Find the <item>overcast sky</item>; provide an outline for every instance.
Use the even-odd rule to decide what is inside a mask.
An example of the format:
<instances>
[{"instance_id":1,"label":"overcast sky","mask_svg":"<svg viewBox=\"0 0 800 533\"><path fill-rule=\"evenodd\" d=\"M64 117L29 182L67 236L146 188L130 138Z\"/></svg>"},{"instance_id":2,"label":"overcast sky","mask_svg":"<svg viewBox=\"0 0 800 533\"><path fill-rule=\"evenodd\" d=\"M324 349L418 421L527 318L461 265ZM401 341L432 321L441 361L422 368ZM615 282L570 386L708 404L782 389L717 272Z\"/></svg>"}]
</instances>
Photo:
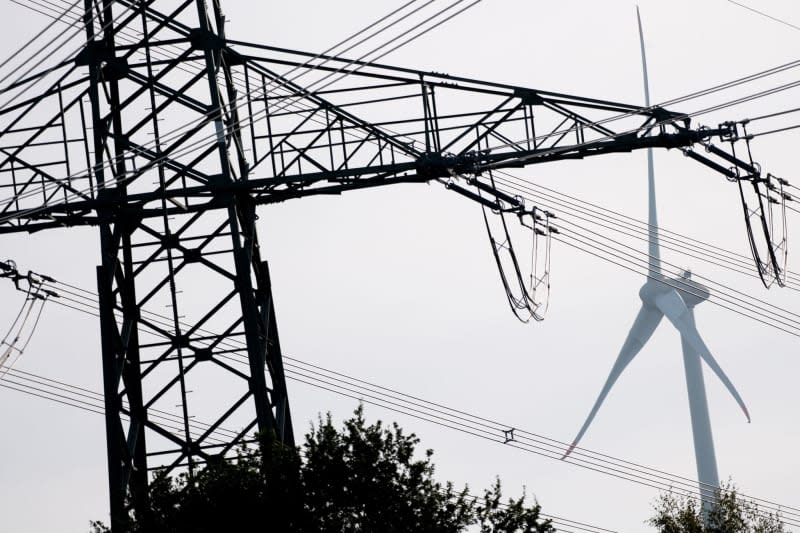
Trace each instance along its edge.
<instances>
[{"instance_id":1,"label":"overcast sky","mask_svg":"<svg viewBox=\"0 0 800 533\"><path fill-rule=\"evenodd\" d=\"M284 354L567 442L574 437L600 390L640 305L637 293L646 278L556 243L553 249L551 306L544 323L520 325L508 310L477 206L437 186L415 185L291 202L260 209L259 232L269 262ZM381 60L386 63L635 104L643 103L634 2L486 0L452 21ZM700 334L747 402L753 421L748 425L720 381L705 373L720 476L733 479L745 493L796 507L800 441L798 338L706 302L695 311ZM108 517L103 417L0 388L0 514L4 531L86 532L88 520ZM642 0L640 6L647 44L652 102L660 102L796 59L800 32L722 0L701 2ZM643 531L656 490L461 434L367 405L368 419L396 420L434 450L438 476L480 491L500 475L510 495L527 486L548 513L619 531ZM679 335L665 322L618 382L582 443L585 447L691 478L696 477ZM661 226L736 252L748 253L736 186L674 151L654 155ZM223 5L230 19L229 37L318 53L400 4L386 1L339 1L249 2L229 0ZM533 167L516 171L516 175L639 219L647 219L645 152ZM102 391L98 325L93 318L49 304L34 339L16 368ZM73 229L3 237L0 258L92 290L99 245L95 229ZM338 420L351 413L357 402L292 381L288 383L297 434L304 432L320 412L330 411ZM757 280L711 267L683 255L664 253L670 260L747 294L800 313L796 292L785 289L764 290ZM800 184L796 171L798 132L756 138L753 156L769 171ZM48 22L45 18L9 1L1 2L3 58ZM752 103L697 118L705 125L796 107L797 93L791 91ZM690 111L796 79L792 72L742 91L678 105L677 111ZM24 297L5 282L0 285L0 325L10 324ZM790 1L762 0L757 8L800 25L800 17ZM789 219L790 238L800 225L797 215ZM795 124L791 115L778 125Z\"/></svg>"}]
</instances>

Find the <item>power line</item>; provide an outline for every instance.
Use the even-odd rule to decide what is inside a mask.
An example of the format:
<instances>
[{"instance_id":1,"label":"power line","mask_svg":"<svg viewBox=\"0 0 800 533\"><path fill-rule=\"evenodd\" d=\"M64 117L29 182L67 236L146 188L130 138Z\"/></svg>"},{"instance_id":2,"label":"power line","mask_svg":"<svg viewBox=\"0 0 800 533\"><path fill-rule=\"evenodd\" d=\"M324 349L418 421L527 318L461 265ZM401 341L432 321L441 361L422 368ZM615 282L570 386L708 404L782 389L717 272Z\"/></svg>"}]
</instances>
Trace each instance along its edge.
<instances>
[{"instance_id":1,"label":"power line","mask_svg":"<svg viewBox=\"0 0 800 533\"><path fill-rule=\"evenodd\" d=\"M745 119L746 121L750 123L766 119L793 113L800 111L800 107L797 107L785 110L752 117Z\"/></svg>"},{"instance_id":2,"label":"power line","mask_svg":"<svg viewBox=\"0 0 800 533\"><path fill-rule=\"evenodd\" d=\"M13 379L0 380L0 387L6 388L44 399L80 409L100 415L104 415L104 407L102 403L102 394L81 387L77 387L28 372L13 369L10 373ZM556 524L564 524L582 531L609 532L610 530L561 517L540 513L543 518L550 518ZM155 418L171 421L180 422L181 418L177 415L156 410ZM191 422L193 431L199 434L210 425L195 420ZM215 430L220 433L235 434L237 433L220 427ZM166 425L179 433L182 427ZM211 439L218 443L223 443L223 440ZM564 529L560 531L569 531Z\"/></svg>"},{"instance_id":3,"label":"power line","mask_svg":"<svg viewBox=\"0 0 800 533\"><path fill-rule=\"evenodd\" d=\"M758 132L751 134L751 137L755 138L758 137L770 135L777 133L782 133L788 131L794 130L800 128L800 124L795 124L795 125L769 130Z\"/></svg>"},{"instance_id":4,"label":"power line","mask_svg":"<svg viewBox=\"0 0 800 533\"><path fill-rule=\"evenodd\" d=\"M290 357L284 356L287 378L348 397L357 399L480 438L508 445L555 460L559 459L569 444L492 420L474 415L415 397ZM692 495L697 485L696 481L578 447L573 461L566 461L580 467L599 472L642 485L663 490L678 488L687 495ZM234 338L222 342L223 347L233 347L229 354L219 356L240 364L246 364L240 354L243 344ZM764 500L752 498L768 505L770 509L792 509ZM161 317L165 324L169 324L169 318L153 313L146 313L151 317ZM507 441L509 429L516 440ZM207 333L200 328L198 333Z\"/></svg>"},{"instance_id":5,"label":"power line","mask_svg":"<svg viewBox=\"0 0 800 533\"><path fill-rule=\"evenodd\" d=\"M422 400L417 404L403 400L407 395L395 391L395 396L376 393L368 387L354 388L352 383L320 373L289 370L286 377L291 380L389 410L486 440L510 446L527 452L557 460L567 445L521 429L511 428L515 437L511 440L504 439L509 427L491 421L487 424L478 424L463 416L461 422L448 416L448 410L463 413L443 406L439 409L420 410L418 407L428 404L435 406L440 405ZM639 475L643 470L635 468L620 469L621 466L636 464L617 459L611 462L602 459L609 457L579 447L579 455L589 457L577 457L575 461L564 461L580 467L614 476L618 478L661 490L678 490L688 495L692 491L684 486L694 482L678 476L666 477L656 475L655 478ZM372 387L386 391L391 391L372 383ZM350 381L369 383L350 377ZM347 375L331 371L326 371L332 374ZM315 365L305 364L310 367L322 368ZM476 420L489 420L473 416ZM661 471L650 469L657 474ZM777 506L783 509L792 509L781 506ZM660 477L667 481L659 481ZM763 502L767 501L754 499Z\"/></svg>"},{"instance_id":6,"label":"power line","mask_svg":"<svg viewBox=\"0 0 800 533\"><path fill-rule=\"evenodd\" d=\"M638 227L620 216L616 216L603 210L588 208L584 204L563 199L561 194L554 190L552 194L540 191L540 186L532 182L504 172L494 171L514 181L512 185L517 184L528 192L527 198L539 205L564 213L588 223L640 240L646 241L653 235L658 235L663 249L670 250L755 279L760 279L753 267L752 259L745 261L736 258L732 259L712 250L706 249L693 244L687 239L676 238L665 234L643 221L637 221L645 227ZM800 287L791 282L796 278L787 275L787 288L800 292Z\"/></svg>"},{"instance_id":7,"label":"power line","mask_svg":"<svg viewBox=\"0 0 800 533\"><path fill-rule=\"evenodd\" d=\"M565 202L554 196L539 193L532 187L537 187L534 183L506 173L501 173L515 181L509 181L499 177L499 181L506 184L516 192L525 192L524 198L559 212L562 217L577 218L583 222L591 224L631 237L641 240L646 240L653 234L658 234L656 229L649 229L645 232L634 229L638 234L630 234L626 228L620 228L608 225L587 216L597 216L604 217L604 213L588 210L588 215L582 212L584 208L578 205L578 213L569 210L576 208L576 204L569 202ZM684 246L683 250L667 245L661 247L670 250L679 252L689 257L700 259L710 264L722 267L749 277L757 277L750 271L752 263L742 264L739 260L731 261L724 258L718 259L714 254L700 249L699 253L711 256L705 257L696 254L695 249L679 242L678 246ZM777 310L800 318L798 314L772 305L765 301L754 297L716 282L706 277L702 278L707 280L726 289L773 307ZM610 222L628 225L624 220L616 219L609 217ZM625 246L620 242L603 235L604 238L608 238L611 242ZM799 289L790 282L787 287L797 291ZM683 271L676 265L667 263L679 272ZM795 280L794 274L787 278L791 281ZM632 249L638 253L644 253L637 249ZM670 239L665 241L670 244ZM587 231L592 231L582 227Z\"/></svg>"},{"instance_id":8,"label":"power line","mask_svg":"<svg viewBox=\"0 0 800 533\"><path fill-rule=\"evenodd\" d=\"M712 296L732 305L727 306L713 300L718 305L796 336L800 336L800 322L793 317L800 318L798 314L774 305L700 275L695 276L704 280L717 287L717 292L712 292ZM611 249L623 258L626 258L638 267L640 263L647 263L648 254L639 250L607 237L568 220L571 215L567 213L563 213L560 218L573 226L573 233L580 235L583 231L583 237L600 244L593 236L605 239L604 247L611 243ZM681 280L660 280L668 284L673 284L676 289L692 294L697 291L690 285ZM523 192L523 197L531 199L526 193L526 187L497 178L501 183L505 183L507 193ZM771 323L750 315L744 315L738 308L743 305L749 307L748 311L778 324ZM676 265L662 260L663 264L673 268L678 274L683 270ZM763 305L761 305L742 299L738 294ZM658 273L647 271L657 279ZM632 254L642 255L646 259L640 259ZM777 312L778 318L773 317ZM586 233L593 235L588 237Z\"/></svg>"},{"instance_id":9,"label":"power line","mask_svg":"<svg viewBox=\"0 0 800 533\"><path fill-rule=\"evenodd\" d=\"M61 61L54 66L47 69L37 74L30 79L24 79L46 60L50 59L50 55L45 55L8 86L0 90L0 94L7 92L19 86L25 85L37 80L39 80L51 73L65 66L72 64L72 60L75 54L80 51L82 47L88 44L88 40L84 40L79 46L68 54L66 59ZM22 90L0 106L0 110L4 110L18 99L19 97L28 91ZM68 44L71 39L80 34L83 28L79 27L73 34L69 36L55 48L60 49ZM103 31L111 25L121 19L125 13L124 9L122 14L105 24L99 31ZM69 30L67 28L45 45L45 48L54 42ZM16 0L10 0L13 2L30 9L37 10L31 6ZM93 22L100 14L92 14L88 22ZM6 75L0 82L0 84L4 83L10 75ZM27 62L23 62L17 67L27 66ZM118 0L110 0L109 5L113 4ZM17 72L16 68L11 74ZM74 64L70 71L75 68ZM74 23L69 25L74 27Z\"/></svg>"},{"instance_id":10,"label":"power line","mask_svg":"<svg viewBox=\"0 0 800 533\"><path fill-rule=\"evenodd\" d=\"M749 6L733 0L728 0L729 2L756 14L789 27L795 30L800 30L800 27L785 20L774 16ZM753 138L775 134L793 130L800 128L800 124L796 124L790 126L772 129L751 134ZM748 119L751 122L763 119L772 118L800 111L800 108L793 108L788 110L764 115Z\"/></svg>"},{"instance_id":11,"label":"power line","mask_svg":"<svg viewBox=\"0 0 800 533\"><path fill-rule=\"evenodd\" d=\"M700 253L728 264L739 266L749 269L753 267L752 258L720 247L706 241L699 240L677 232L667 229L660 225L650 225L648 222L599 205L542 185L529 180L520 178L506 172L494 171L524 183L532 193L540 195L546 198L555 198L569 209L578 208L593 216L599 216L613 222L623 224L644 235L654 234L658 236L660 240L669 242L686 248L694 253ZM787 278L800 282L800 274L787 270ZM684 253L691 255L688 251Z\"/></svg>"},{"instance_id":12,"label":"power line","mask_svg":"<svg viewBox=\"0 0 800 533\"><path fill-rule=\"evenodd\" d=\"M748 318L790 334L796 336L800 335L800 322L794 318L800 315L763 301L714 281L707 277L696 275L719 289L718 293L712 292L712 303ZM573 225L572 231L576 236L580 236L593 242L592 246L599 251L607 253L610 249L615 252L615 259L624 261L633 266L627 269L642 273L637 269L643 267L648 276L676 289L692 294L696 293L696 289L678 279L667 279L649 272L647 266L646 253L608 238L569 221L569 214L564 214L567 218L567 222ZM88 296L83 296L93 307L95 295L87 291ZM672 267L680 274L681 268L664 261L665 265ZM595 237L600 237L607 241L601 245ZM514 187L506 192L513 193L520 189ZM81 302L74 301L67 299L73 303L80 304ZM641 260L637 255L645 256ZM740 296L750 299L745 301ZM772 315L778 313L777 317Z\"/></svg>"},{"instance_id":13,"label":"power line","mask_svg":"<svg viewBox=\"0 0 800 533\"><path fill-rule=\"evenodd\" d=\"M787 26L796 30L800 30L800 27L797 26L784 20L768 14L768 13L761 11L744 4L738 2L734 0L728 0L729 2L761 16Z\"/></svg>"},{"instance_id":14,"label":"power line","mask_svg":"<svg viewBox=\"0 0 800 533\"><path fill-rule=\"evenodd\" d=\"M612 246L615 244L639 254L647 256L645 253L577 225L572 222L572 235L581 236L596 244L584 243L601 252L608 253L612 250L615 259L625 262L637 268L625 267L635 272L641 273L638 268L643 267L648 277L680 291L699 296L696 289L689 284L678 279L669 279L648 270L647 260L638 258L630 252ZM741 315L795 336L800 336L800 322L787 317L774 318L769 310L730 294L729 291L750 296L715 282L710 282L722 288L718 293L711 292L712 303ZM593 236L602 237L613 244L610 248L607 243L600 243ZM794 313L775 306L771 306L780 312L794 315ZM740 308L743 304L748 307L747 311L759 316L743 313ZM676 272L680 273L680 269L676 267ZM589 232L592 236L588 236L584 234ZM704 279L709 280L701 276L696 276Z\"/></svg>"},{"instance_id":15,"label":"power line","mask_svg":"<svg viewBox=\"0 0 800 533\"><path fill-rule=\"evenodd\" d=\"M101 415L105 413L102 403L99 404L79 398L77 394L71 392L71 391L48 385L27 377L11 376L5 376L0 382L0 386L23 392L42 398L52 400L62 404L80 408L87 411L96 413ZM183 428L179 425L174 425L174 423L180 423L172 416L163 416L159 414L154 414L154 419L164 420L160 423L176 432L180 432ZM208 439L218 443L222 443L227 441L212 436ZM48 386L56 391L41 388L41 385ZM35 386L24 382L26 381L35 383ZM10 374L16 374L15 370L12 369ZM197 436L202 433L198 429ZM36 376L37 378L46 379Z\"/></svg>"},{"instance_id":16,"label":"power line","mask_svg":"<svg viewBox=\"0 0 800 533\"><path fill-rule=\"evenodd\" d=\"M58 22L68 13L81 2L81 0L77 0L64 10L61 14L56 17L34 36L26 42L8 57L0 63L0 70L4 67L31 45L40 38ZM31 56L25 61L20 63L25 63L30 60L52 43L52 41L44 45L35 55ZM14 69L10 74L17 72ZM0 80L0 84L2 84L4 80Z\"/></svg>"}]
</instances>

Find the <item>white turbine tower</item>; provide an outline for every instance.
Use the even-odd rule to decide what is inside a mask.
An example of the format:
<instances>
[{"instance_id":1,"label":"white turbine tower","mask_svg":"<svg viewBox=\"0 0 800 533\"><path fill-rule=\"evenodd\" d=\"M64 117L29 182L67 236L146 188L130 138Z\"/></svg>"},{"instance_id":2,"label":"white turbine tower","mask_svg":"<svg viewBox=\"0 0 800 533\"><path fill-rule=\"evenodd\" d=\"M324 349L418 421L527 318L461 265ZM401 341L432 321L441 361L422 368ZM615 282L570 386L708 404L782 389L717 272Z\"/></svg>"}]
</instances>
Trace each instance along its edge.
<instances>
[{"instance_id":1,"label":"white turbine tower","mask_svg":"<svg viewBox=\"0 0 800 533\"><path fill-rule=\"evenodd\" d=\"M639 292L642 306L605 383L591 411L575 439L563 458L569 455L584 435L616 380L649 339L663 317L667 318L680 333L682 346L695 452L698 479L704 508L708 509L715 490L720 486L701 362L701 358L725 385L750 421L748 410L739 394L708 349L698 332L695 323L693 308L711 295L706 287L692 280L690 272L686 271L678 278L667 278L661 271L656 209L654 174L652 149L647 149L648 169L649 230L648 247L650 276ZM639 26L644 83L645 105L650 106L646 60L641 21L637 6L637 18Z\"/></svg>"}]
</instances>

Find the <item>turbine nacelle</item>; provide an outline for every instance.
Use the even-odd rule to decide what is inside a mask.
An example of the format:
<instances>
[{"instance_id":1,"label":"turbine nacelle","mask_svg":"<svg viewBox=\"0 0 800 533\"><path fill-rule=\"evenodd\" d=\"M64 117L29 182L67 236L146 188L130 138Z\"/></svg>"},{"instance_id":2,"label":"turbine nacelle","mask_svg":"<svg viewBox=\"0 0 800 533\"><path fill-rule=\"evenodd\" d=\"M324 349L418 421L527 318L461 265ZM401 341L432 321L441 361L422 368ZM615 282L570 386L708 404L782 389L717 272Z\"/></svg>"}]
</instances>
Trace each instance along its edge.
<instances>
[{"instance_id":1,"label":"turbine nacelle","mask_svg":"<svg viewBox=\"0 0 800 533\"><path fill-rule=\"evenodd\" d=\"M704 285L691 279L691 271L685 270L679 277L673 278L669 278L660 274L652 277L657 279L650 279L643 285L639 291L639 296L645 306L656 307L656 299L661 296L672 291L676 292L684 302L687 308L692 309L702 302L710 299L710 290Z\"/></svg>"}]
</instances>

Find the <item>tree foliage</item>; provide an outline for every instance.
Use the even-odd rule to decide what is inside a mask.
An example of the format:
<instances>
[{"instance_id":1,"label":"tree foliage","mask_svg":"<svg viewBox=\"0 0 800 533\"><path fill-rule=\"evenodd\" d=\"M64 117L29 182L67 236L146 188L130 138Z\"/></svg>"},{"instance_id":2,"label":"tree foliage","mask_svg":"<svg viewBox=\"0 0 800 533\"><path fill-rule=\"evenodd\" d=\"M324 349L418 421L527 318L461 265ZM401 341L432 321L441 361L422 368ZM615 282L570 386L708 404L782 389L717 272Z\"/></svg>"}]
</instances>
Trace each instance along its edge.
<instances>
[{"instance_id":1,"label":"tree foliage","mask_svg":"<svg viewBox=\"0 0 800 533\"><path fill-rule=\"evenodd\" d=\"M656 528L659 533L788 533L779 514L762 511L755 502L741 497L733 484L729 482L717 492L716 503L708 512L706 517L702 507L696 499L670 492L661 495L654 506L655 514L647 523Z\"/></svg>"},{"instance_id":2,"label":"tree foliage","mask_svg":"<svg viewBox=\"0 0 800 533\"><path fill-rule=\"evenodd\" d=\"M235 460L209 464L190 478L184 474L174 478L164 477L153 483L147 516L132 516L128 530L132 533L207 533L223 531L264 531L308 533L333 532L337 533L396 532L459 533L472 526L480 527L480 533L545 533L555 531L548 520L541 520L539 504L526 505L525 496L503 503L499 479L479 498L470 497L466 488L457 491L450 482L443 484L436 481L431 449L418 458L417 447L420 440L413 434L407 434L396 424L386 428L380 421L368 425L360 406L340 430L335 427L329 415L311 427L301 451L267 443L262 448L263 452L243 448ZM100 522L92 522L93 533L109 531Z\"/></svg>"}]
</instances>

